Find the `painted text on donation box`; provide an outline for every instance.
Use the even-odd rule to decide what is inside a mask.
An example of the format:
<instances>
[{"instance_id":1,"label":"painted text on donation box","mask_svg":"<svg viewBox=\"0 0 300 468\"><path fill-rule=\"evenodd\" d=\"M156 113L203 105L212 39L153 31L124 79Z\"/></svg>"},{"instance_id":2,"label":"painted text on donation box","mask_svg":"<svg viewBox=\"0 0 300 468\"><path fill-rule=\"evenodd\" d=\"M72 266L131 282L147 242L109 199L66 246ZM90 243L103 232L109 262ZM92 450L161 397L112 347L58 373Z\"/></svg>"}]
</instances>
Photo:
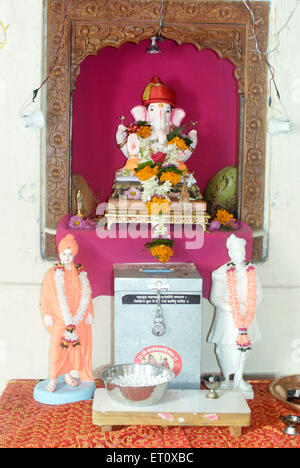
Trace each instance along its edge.
<instances>
[{"instance_id":1,"label":"painted text on donation box","mask_svg":"<svg viewBox=\"0 0 300 468\"><path fill-rule=\"evenodd\" d=\"M133 363L146 364L170 368L174 371L176 378L168 385L172 388L190 389L200 388L201 370L201 329L202 307L202 278L193 264L179 263L174 263L165 268L159 268L153 264L114 264L115 309L114 314L114 358L115 364Z\"/></svg>"}]
</instances>

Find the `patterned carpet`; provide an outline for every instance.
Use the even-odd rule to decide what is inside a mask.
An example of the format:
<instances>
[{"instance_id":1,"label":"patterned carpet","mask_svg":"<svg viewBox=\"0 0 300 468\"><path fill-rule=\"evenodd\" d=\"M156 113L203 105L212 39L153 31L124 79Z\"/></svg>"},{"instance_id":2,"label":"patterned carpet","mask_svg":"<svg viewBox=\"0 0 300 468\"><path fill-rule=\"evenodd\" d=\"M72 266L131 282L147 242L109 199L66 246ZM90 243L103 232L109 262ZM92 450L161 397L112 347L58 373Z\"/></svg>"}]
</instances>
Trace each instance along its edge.
<instances>
[{"instance_id":1,"label":"patterned carpet","mask_svg":"<svg viewBox=\"0 0 300 468\"><path fill-rule=\"evenodd\" d=\"M0 448L175 448L300 448L300 436L293 437L282 433L285 426L280 419L282 415L289 414L289 410L284 407L270 394L268 388L270 381L251 381L254 389L255 396L254 400L247 400L251 411L252 422L250 427L243 429L242 437L236 438L231 436L228 428L206 427L173 427L139 426L117 427L110 433L101 432L101 428L92 424L92 401L87 401L53 407L40 404L33 399L33 390L37 380L14 380L9 382L0 399ZM102 382L97 380L97 387L102 387Z\"/></svg>"}]
</instances>

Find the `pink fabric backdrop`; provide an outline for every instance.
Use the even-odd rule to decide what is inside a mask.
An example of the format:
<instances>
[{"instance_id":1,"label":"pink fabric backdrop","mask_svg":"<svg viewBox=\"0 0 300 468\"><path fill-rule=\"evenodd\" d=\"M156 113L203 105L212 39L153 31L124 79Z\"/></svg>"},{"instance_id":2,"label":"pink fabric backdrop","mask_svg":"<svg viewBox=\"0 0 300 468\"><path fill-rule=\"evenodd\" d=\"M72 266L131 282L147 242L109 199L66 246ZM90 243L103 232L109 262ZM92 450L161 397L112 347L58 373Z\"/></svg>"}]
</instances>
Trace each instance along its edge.
<instances>
[{"instance_id":1,"label":"pink fabric backdrop","mask_svg":"<svg viewBox=\"0 0 300 468\"><path fill-rule=\"evenodd\" d=\"M71 229L67 227L70 215L66 215L59 223L56 237L57 247L61 239L68 234L73 234L79 244L79 252L75 259L76 263L82 263L88 273L94 297L102 295L114 296L113 277L113 263L153 263L160 264L154 261L150 253L145 250L144 244L150 241L150 228L148 239L140 238L134 239L130 237L124 238L99 238L95 230L87 231L80 229ZM211 283L211 272L220 266L229 261L226 245L226 241L233 231L204 233L204 242L202 247L194 250L186 249L186 241L192 241L193 239L185 237L174 239L174 255L171 259L172 262L186 262L195 264L203 279L203 297L208 298L210 293ZM246 253L247 261L251 260L252 250L252 229L243 222L240 230L234 231L235 236L246 239ZM172 231L171 227L171 234L173 239Z\"/></svg>"},{"instance_id":2,"label":"pink fabric backdrop","mask_svg":"<svg viewBox=\"0 0 300 468\"><path fill-rule=\"evenodd\" d=\"M160 44L163 53L159 55L144 54L150 40L145 40L138 45L127 43L118 49L107 47L101 50L97 56L89 56L83 61L74 94L73 111L72 158L72 171L85 177L94 192L102 195L100 201L105 201L111 192L115 170L125 164L125 159L115 142L115 134L121 114L126 116L125 124L131 123L133 119L129 112L132 107L141 103L142 92L153 76L157 75L177 92L177 106L186 109L186 121L198 120L198 147L188 163L188 168L194 171L202 193L209 179L223 167L237 164L238 140L239 102L233 64L226 59L221 59L211 50L198 51L193 45L185 44L180 46L169 40Z\"/></svg>"}]
</instances>

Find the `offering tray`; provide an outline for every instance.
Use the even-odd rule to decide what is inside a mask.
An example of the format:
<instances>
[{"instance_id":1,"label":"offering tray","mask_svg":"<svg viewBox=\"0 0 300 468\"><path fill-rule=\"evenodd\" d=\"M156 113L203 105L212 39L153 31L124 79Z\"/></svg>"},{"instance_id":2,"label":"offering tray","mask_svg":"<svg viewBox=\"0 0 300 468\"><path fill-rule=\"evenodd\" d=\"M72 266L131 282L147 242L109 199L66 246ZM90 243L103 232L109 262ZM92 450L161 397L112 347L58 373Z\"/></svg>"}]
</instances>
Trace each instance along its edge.
<instances>
[{"instance_id":1,"label":"offering tray","mask_svg":"<svg viewBox=\"0 0 300 468\"><path fill-rule=\"evenodd\" d=\"M251 411L246 401L240 392L229 390L222 390L218 392L220 398L213 400L206 398L207 390L167 390L162 399L154 405L132 408L112 400L103 387L95 390L93 405L92 418L93 424L101 426L102 431L111 431L113 426L128 425L147 425L170 426L228 426L232 436L241 436L242 428L250 425L251 419Z\"/></svg>"}]
</instances>

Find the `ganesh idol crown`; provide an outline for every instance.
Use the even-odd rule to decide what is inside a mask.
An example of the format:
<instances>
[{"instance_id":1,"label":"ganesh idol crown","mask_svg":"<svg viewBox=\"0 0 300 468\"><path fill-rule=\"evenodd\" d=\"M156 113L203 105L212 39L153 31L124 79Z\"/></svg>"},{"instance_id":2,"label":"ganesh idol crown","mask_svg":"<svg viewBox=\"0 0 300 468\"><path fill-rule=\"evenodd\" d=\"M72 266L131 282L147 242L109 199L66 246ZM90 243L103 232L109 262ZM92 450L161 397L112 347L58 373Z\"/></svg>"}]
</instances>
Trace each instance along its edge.
<instances>
[{"instance_id":1,"label":"ganesh idol crown","mask_svg":"<svg viewBox=\"0 0 300 468\"><path fill-rule=\"evenodd\" d=\"M125 166L115 172L115 176L112 196L109 198L111 203L120 205L120 199L126 198L127 202L139 200L150 213L154 205L156 210L153 214L167 214L175 204L183 201L201 206L201 211L205 211L206 205L193 173L188 170L187 162L197 147L197 132L195 128L196 122L191 122L185 125L181 125L186 115L183 109L176 107L177 97L175 91L161 81L157 75L146 86L142 95L142 105L138 105L132 108L130 112L134 119L129 125L119 124L116 133L116 141L118 146L127 160Z\"/></svg>"}]
</instances>

